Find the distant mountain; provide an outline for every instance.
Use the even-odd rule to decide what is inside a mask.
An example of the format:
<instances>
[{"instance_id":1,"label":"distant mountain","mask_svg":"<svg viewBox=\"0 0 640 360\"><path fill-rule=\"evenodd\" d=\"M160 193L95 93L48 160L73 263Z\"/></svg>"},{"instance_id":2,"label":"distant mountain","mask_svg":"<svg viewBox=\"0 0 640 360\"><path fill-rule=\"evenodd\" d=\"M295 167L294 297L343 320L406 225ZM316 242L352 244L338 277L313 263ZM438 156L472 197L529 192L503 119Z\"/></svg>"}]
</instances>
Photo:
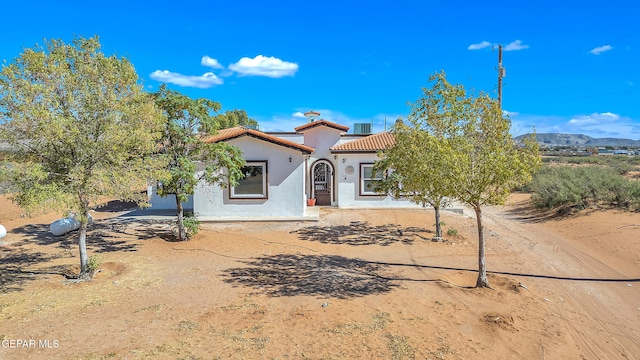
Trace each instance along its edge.
<instances>
[{"instance_id":1,"label":"distant mountain","mask_svg":"<svg viewBox=\"0 0 640 360\"><path fill-rule=\"evenodd\" d=\"M623 146L632 147L640 147L640 140L636 140L617 138L594 138L586 135L580 134L543 133L537 133L536 136L537 141L542 145L551 146L574 146L597 147L602 147L606 146L619 147ZM520 135L514 139L519 140L530 135L529 133L524 135Z\"/></svg>"}]
</instances>

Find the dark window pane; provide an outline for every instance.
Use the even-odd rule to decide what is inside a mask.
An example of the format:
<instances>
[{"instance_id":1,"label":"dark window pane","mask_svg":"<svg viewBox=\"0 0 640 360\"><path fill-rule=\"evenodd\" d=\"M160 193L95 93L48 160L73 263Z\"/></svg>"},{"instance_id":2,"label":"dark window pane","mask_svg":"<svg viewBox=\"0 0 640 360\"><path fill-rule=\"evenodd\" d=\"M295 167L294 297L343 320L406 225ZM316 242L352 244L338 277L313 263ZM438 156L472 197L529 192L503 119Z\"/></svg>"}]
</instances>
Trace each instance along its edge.
<instances>
[{"instance_id":1,"label":"dark window pane","mask_svg":"<svg viewBox=\"0 0 640 360\"><path fill-rule=\"evenodd\" d=\"M264 167L260 165L261 166L246 166L242 168L242 171L245 176L243 179L239 180L238 185L235 187L234 192L235 195L264 195L264 179L263 177Z\"/></svg>"}]
</instances>

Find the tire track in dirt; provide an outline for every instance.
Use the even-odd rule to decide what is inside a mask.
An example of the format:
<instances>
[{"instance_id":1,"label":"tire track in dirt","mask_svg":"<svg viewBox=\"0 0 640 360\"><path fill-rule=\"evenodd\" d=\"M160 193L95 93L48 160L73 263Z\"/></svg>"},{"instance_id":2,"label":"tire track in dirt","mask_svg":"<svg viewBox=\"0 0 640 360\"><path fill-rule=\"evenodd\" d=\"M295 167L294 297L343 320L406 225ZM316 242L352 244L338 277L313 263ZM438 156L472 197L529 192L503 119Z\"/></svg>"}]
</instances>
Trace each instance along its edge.
<instances>
[{"instance_id":1,"label":"tire track in dirt","mask_svg":"<svg viewBox=\"0 0 640 360\"><path fill-rule=\"evenodd\" d=\"M585 358L611 358L640 359L640 283L577 282L550 280L544 283L552 293L558 294L557 315L562 320L567 331ZM529 273L563 276L599 278L603 279L638 278L640 274L631 274L619 271L615 264L606 264L588 253L590 249L578 249L572 240L566 238L545 227L543 223L530 223L512 218L498 207L489 207L484 210L484 220L488 230L496 232L498 236L492 237L492 243L497 245L496 251L517 249L522 255L524 261L523 266L527 268ZM579 311L567 311L568 306L563 306L564 302L572 302ZM490 270L496 270L495 265L488 256L487 263Z\"/></svg>"},{"instance_id":2,"label":"tire track in dirt","mask_svg":"<svg viewBox=\"0 0 640 360\"><path fill-rule=\"evenodd\" d=\"M571 288L563 284L558 284L566 297L572 300L583 312L591 317L584 326L593 328L600 337L596 338L592 337L593 331L585 332L582 327L574 327L578 340L600 358L606 358L610 355L617 354L626 358L635 359L640 353L638 342L640 335L638 328L634 329L632 324L628 324L630 317L624 314L629 314L633 318L633 308L624 309L631 304L638 304L638 293L623 283L614 284L602 282L592 282L588 283L572 284ZM566 256L578 265L584 275L606 279L611 278L625 278L626 276L615 269L587 254L560 240L556 240L558 248L558 254Z\"/></svg>"}]
</instances>

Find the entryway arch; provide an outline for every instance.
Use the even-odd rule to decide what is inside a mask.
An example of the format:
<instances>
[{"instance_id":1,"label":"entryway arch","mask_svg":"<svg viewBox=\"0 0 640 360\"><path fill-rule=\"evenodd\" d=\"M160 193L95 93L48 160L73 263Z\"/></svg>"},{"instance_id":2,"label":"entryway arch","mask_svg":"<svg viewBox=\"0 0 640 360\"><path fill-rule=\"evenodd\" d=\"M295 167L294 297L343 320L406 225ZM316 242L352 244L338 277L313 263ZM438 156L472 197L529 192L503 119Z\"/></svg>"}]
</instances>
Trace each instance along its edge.
<instances>
[{"instance_id":1,"label":"entryway arch","mask_svg":"<svg viewBox=\"0 0 640 360\"><path fill-rule=\"evenodd\" d=\"M333 197L333 192L334 176L333 165L328 160L320 159L312 164L311 178L312 182L311 191L311 197L316 199L316 205L331 205L331 200Z\"/></svg>"}]
</instances>

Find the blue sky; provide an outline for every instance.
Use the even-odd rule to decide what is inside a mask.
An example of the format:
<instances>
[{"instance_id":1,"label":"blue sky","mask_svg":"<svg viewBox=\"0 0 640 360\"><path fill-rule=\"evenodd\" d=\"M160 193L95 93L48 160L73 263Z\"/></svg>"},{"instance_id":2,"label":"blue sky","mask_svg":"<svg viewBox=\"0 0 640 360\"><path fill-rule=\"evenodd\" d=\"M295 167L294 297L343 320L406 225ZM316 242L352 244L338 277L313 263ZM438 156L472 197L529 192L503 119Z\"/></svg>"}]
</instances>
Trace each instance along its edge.
<instances>
[{"instance_id":1,"label":"blue sky","mask_svg":"<svg viewBox=\"0 0 640 360\"><path fill-rule=\"evenodd\" d=\"M154 92L162 82L192 97L206 97L220 102L225 110L244 109L267 131L289 131L306 121L300 114L311 109L320 112L323 118L353 127L354 122L374 122L374 131L384 131L384 118L389 124L410 111L407 103L417 100L430 74L444 69L450 82L463 84L468 89L496 93L498 51L491 50L495 44L504 44L503 65L506 69L503 91L503 108L511 114L513 135L528 133L533 125L538 132L581 133L596 137L640 138L640 2L633 0L585 1L324 1L61 1L11 1L2 5L4 15L0 27L0 59L11 61L27 48L46 39L58 38L70 42L74 35L99 36L105 53L126 56L134 65L146 89Z\"/></svg>"}]
</instances>

